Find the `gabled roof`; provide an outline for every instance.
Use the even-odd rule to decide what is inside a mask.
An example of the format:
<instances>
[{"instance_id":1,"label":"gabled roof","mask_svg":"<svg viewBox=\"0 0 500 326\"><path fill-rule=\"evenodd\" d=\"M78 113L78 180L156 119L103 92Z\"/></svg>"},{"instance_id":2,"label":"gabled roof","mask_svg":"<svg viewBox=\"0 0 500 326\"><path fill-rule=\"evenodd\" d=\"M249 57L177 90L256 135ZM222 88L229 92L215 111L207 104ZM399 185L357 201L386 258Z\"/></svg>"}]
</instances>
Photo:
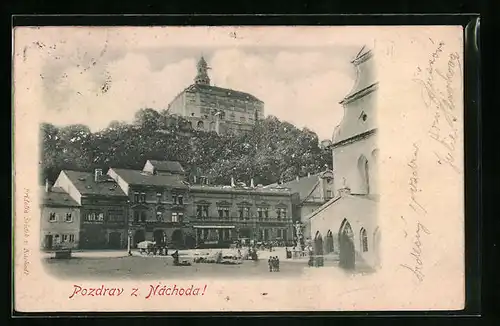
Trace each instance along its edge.
<instances>
[{"instance_id":1,"label":"gabled roof","mask_svg":"<svg viewBox=\"0 0 500 326\"><path fill-rule=\"evenodd\" d=\"M278 187L289 188L292 193L298 193L301 201L306 200L313 192L319 184L318 173L307 177L299 178L299 180L295 180L283 183L284 184L279 185L275 183L264 187L266 188L274 188Z\"/></svg>"},{"instance_id":2,"label":"gabled roof","mask_svg":"<svg viewBox=\"0 0 500 326\"><path fill-rule=\"evenodd\" d=\"M115 168L111 169L126 182L131 185L157 186L160 187L185 188L189 186L182 179L182 178L176 175L155 175L151 174L138 170L125 169Z\"/></svg>"},{"instance_id":3,"label":"gabled roof","mask_svg":"<svg viewBox=\"0 0 500 326\"><path fill-rule=\"evenodd\" d=\"M157 171L165 172L178 173L184 173L185 171L180 162L176 161L166 161L152 160L148 160L153 166Z\"/></svg>"},{"instance_id":4,"label":"gabled roof","mask_svg":"<svg viewBox=\"0 0 500 326\"><path fill-rule=\"evenodd\" d=\"M45 187L40 187L40 193L42 198L42 202L44 206L53 206L76 207L81 206L67 193L63 189L59 187L53 187L48 193L45 189Z\"/></svg>"},{"instance_id":5,"label":"gabled roof","mask_svg":"<svg viewBox=\"0 0 500 326\"><path fill-rule=\"evenodd\" d=\"M77 171L69 170L62 170L67 176L80 193L82 195L110 196L117 197L126 197L126 195L116 183L116 182L104 174L102 177L102 181L95 182L95 178L92 172Z\"/></svg>"},{"instance_id":6,"label":"gabled roof","mask_svg":"<svg viewBox=\"0 0 500 326\"><path fill-rule=\"evenodd\" d=\"M322 211L326 209L335 203L340 202L347 200L352 200L358 202L352 207L357 207L357 209L361 209L367 205L372 205L380 200L378 195L353 194L346 194L344 195L338 195L325 203L320 207L316 210L307 216L306 215L306 219L310 219Z\"/></svg>"},{"instance_id":7,"label":"gabled roof","mask_svg":"<svg viewBox=\"0 0 500 326\"><path fill-rule=\"evenodd\" d=\"M208 94L213 95L217 95L223 97L228 97L242 100L263 102L256 97L248 93L220 87L210 85L198 84L194 84L187 87L185 91L190 92L199 92Z\"/></svg>"}]
</instances>

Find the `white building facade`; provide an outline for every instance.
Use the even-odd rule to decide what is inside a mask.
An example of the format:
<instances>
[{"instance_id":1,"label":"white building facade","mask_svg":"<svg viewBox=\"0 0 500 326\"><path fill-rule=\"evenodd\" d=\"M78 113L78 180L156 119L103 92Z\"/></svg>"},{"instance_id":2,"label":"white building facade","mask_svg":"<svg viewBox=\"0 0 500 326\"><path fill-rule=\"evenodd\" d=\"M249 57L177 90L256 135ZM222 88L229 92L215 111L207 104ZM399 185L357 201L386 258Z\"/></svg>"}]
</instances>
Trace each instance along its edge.
<instances>
[{"instance_id":1,"label":"white building facade","mask_svg":"<svg viewBox=\"0 0 500 326\"><path fill-rule=\"evenodd\" d=\"M375 269L380 266L380 231L378 225L378 164L377 121L376 110L377 102L376 97L378 84L375 78L375 71L372 51L363 48L352 62L357 70L357 79L353 90L340 102L344 108L344 115L340 125L335 128L332 141L333 167L335 177L334 186L335 196L317 210L308 216L314 248L315 255L330 256L339 260L339 266L346 269Z\"/></svg>"}]
</instances>

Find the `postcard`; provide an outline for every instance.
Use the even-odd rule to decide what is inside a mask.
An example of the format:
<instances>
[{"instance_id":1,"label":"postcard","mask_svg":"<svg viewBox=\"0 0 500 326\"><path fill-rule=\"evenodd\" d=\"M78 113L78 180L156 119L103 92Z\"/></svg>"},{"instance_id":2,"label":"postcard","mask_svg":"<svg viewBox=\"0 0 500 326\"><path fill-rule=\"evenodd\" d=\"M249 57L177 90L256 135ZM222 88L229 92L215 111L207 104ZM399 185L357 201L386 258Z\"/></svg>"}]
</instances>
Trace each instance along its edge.
<instances>
[{"instance_id":1,"label":"postcard","mask_svg":"<svg viewBox=\"0 0 500 326\"><path fill-rule=\"evenodd\" d=\"M16 27L13 32L14 233L14 309L21 312L172 312L461 310L465 303L464 229L463 28L459 26L343 26L107 27L49 26L41 27Z\"/></svg>"}]
</instances>

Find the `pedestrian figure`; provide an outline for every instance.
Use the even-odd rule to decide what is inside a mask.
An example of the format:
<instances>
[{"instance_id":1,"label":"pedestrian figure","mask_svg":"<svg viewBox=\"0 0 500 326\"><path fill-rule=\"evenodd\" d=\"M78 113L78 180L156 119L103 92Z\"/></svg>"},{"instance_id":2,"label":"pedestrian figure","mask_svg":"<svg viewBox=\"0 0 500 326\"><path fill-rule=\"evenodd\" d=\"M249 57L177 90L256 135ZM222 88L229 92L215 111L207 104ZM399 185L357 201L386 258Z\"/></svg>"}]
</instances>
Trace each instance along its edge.
<instances>
[{"instance_id":1,"label":"pedestrian figure","mask_svg":"<svg viewBox=\"0 0 500 326\"><path fill-rule=\"evenodd\" d=\"M178 266L179 264L179 254L177 249L171 256L174 258L174 266Z\"/></svg>"},{"instance_id":2,"label":"pedestrian figure","mask_svg":"<svg viewBox=\"0 0 500 326\"><path fill-rule=\"evenodd\" d=\"M276 256L276 262L275 260L276 266L276 272L279 272L280 270L280 265L279 267L280 263L279 258L280 257Z\"/></svg>"},{"instance_id":3,"label":"pedestrian figure","mask_svg":"<svg viewBox=\"0 0 500 326\"><path fill-rule=\"evenodd\" d=\"M272 257L270 256L268 260L269 272L272 272L273 270L272 261Z\"/></svg>"}]
</instances>

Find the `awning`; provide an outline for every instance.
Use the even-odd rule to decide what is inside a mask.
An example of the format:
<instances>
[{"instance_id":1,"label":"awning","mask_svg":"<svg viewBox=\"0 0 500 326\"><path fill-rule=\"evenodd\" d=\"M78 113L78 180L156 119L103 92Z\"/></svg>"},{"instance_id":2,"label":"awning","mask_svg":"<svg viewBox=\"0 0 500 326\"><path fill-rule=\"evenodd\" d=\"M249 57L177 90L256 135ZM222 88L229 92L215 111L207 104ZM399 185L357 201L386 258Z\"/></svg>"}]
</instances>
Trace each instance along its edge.
<instances>
[{"instance_id":1,"label":"awning","mask_svg":"<svg viewBox=\"0 0 500 326\"><path fill-rule=\"evenodd\" d=\"M194 225L196 226L193 226L193 228L197 228L212 229L233 229L236 227L234 226L203 226L197 225L199 226Z\"/></svg>"}]
</instances>

